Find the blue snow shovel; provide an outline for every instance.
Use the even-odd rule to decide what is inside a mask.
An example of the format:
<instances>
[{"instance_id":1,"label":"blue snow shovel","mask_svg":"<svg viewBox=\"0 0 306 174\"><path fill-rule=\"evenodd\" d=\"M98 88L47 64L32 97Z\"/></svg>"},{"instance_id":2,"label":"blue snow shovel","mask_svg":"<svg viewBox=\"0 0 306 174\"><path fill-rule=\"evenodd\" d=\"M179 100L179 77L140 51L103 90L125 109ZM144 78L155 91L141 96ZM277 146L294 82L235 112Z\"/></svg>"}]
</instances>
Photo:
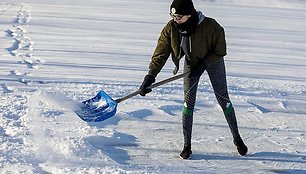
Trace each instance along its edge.
<instances>
[{"instance_id":1,"label":"blue snow shovel","mask_svg":"<svg viewBox=\"0 0 306 174\"><path fill-rule=\"evenodd\" d=\"M139 94L140 94L140 89L136 91L121 98L115 100L113 99L106 93L102 90L98 92L98 94L94 97L88 100L84 101L75 108L74 112L83 120L87 122L99 122L107 119L115 115L116 113L118 103L119 103ZM155 83L147 88L152 89L159 86L167 83L181 78L187 75L190 72L188 72L163 80L159 82Z\"/></svg>"}]
</instances>

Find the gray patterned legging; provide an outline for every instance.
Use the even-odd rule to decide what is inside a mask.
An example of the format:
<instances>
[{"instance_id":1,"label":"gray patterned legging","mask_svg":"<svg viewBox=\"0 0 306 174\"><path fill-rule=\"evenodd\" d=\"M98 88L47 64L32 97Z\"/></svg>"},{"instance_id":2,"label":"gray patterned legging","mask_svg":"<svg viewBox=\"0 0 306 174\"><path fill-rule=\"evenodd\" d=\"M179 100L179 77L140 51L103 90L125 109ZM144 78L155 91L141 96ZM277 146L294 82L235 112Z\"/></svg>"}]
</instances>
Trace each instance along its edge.
<instances>
[{"instance_id":1,"label":"gray patterned legging","mask_svg":"<svg viewBox=\"0 0 306 174\"><path fill-rule=\"evenodd\" d=\"M239 136L237 123L234 109L229 98L227 87L225 66L223 58L222 60L218 62L207 67L205 66L197 69L196 71L192 70L190 74L184 78L184 107L182 116L182 120L184 139L184 146L191 145L191 139L193 119L193 112L195 104L198 85L199 80L204 71L206 70L208 74L217 100L223 111L228 124L234 139ZM190 66L185 62L184 68L184 72L190 71Z\"/></svg>"}]
</instances>

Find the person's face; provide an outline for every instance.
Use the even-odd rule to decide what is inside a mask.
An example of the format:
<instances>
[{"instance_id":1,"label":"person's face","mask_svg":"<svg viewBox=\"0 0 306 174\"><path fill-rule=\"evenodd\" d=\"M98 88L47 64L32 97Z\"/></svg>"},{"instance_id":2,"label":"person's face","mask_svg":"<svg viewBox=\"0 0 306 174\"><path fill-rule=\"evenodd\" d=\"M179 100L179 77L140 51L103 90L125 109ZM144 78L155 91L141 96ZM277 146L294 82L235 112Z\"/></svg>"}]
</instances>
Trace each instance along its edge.
<instances>
[{"instance_id":1,"label":"person's face","mask_svg":"<svg viewBox=\"0 0 306 174\"><path fill-rule=\"evenodd\" d=\"M170 13L170 15L174 20L176 23L181 24L185 23L188 19L188 18L192 16L190 15L182 15Z\"/></svg>"}]
</instances>

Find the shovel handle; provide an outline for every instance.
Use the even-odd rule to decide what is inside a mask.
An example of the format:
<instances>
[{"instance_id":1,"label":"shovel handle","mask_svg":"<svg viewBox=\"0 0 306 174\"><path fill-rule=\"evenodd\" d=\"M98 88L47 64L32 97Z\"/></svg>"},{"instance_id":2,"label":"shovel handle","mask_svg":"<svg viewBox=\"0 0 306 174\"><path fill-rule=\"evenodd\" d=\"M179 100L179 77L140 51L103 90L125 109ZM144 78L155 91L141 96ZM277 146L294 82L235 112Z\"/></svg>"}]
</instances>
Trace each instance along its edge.
<instances>
[{"instance_id":1,"label":"shovel handle","mask_svg":"<svg viewBox=\"0 0 306 174\"><path fill-rule=\"evenodd\" d=\"M183 73L179 75L174 76L163 80L153 84L147 88L152 89L154 88L162 85L173 81L184 77L190 73L188 72L184 72L186 73ZM140 94L141 89L140 91L140 89L136 91L121 98L114 100L118 103L119 103L130 98L135 96L139 94Z\"/></svg>"}]
</instances>

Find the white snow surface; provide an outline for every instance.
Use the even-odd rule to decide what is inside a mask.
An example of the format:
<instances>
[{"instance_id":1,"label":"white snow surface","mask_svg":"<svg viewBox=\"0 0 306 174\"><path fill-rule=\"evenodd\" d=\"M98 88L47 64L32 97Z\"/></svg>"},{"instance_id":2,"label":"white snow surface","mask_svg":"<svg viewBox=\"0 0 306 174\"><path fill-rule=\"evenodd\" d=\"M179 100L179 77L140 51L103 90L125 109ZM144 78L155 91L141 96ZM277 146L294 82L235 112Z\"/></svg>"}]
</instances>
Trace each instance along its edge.
<instances>
[{"instance_id":1,"label":"white snow surface","mask_svg":"<svg viewBox=\"0 0 306 174\"><path fill-rule=\"evenodd\" d=\"M73 111L73 104L94 97L98 91L103 90L115 99L122 97L138 89L145 75L161 29L170 18L169 11L170 0L89 0L85 1L57 0L43 1L35 0L23 1L0 1L0 173L118 173L262 173L306 173L306 21L306 2L302 0L272 0L268 1L232 0L194 0L195 7L207 16L213 17L225 28L228 46L228 54L225 58L226 63L230 96L235 107L241 135L250 149L246 157L239 156L233 143L229 129L221 110L216 101L207 74L204 74L200 81L194 119L192 146L193 155L191 160L182 160L178 156L183 147L183 139L181 121L181 113L183 102L183 90L182 79L159 87L145 97L137 96L118 104L116 115L107 120L97 123L85 123ZM173 65L170 58L156 81L172 76Z\"/></svg>"}]
</instances>

